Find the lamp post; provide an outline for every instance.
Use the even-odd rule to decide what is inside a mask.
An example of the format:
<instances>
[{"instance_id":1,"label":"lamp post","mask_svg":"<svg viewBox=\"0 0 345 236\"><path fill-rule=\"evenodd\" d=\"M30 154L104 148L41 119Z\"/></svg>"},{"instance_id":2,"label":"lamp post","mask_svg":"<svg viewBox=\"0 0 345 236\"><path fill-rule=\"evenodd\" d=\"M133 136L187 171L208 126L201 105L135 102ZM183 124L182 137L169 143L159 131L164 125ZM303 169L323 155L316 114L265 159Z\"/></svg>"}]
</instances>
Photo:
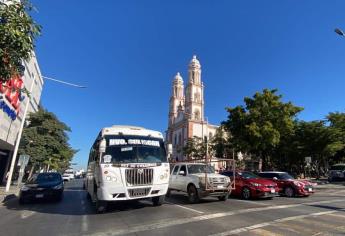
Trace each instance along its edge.
<instances>
[{"instance_id":1,"label":"lamp post","mask_svg":"<svg viewBox=\"0 0 345 236\"><path fill-rule=\"evenodd\" d=\"M18 150L23 130L28 109L31 99L32 98L28 95L27 96L28 99L25 105L25 107L19 131L17 135L14 151L13 152L11 164L5 190L7 192L9 191L12 180L13 172L15 164L17 157ZM42 77L42 78L54 81L60 83L79 88L87 88L84 86L82 86L55 79L43 76ZM32 93L35 82L35 79L32 79L32 82L29 89L28 94L30 94Z\"/></svg>"},{"instance_id":2,"label":"lamp post","mask_svg":"<svg viewBox=\"0 0 345 236\"><path fill-rule=\"evenodd\" d=\"M334 30L336 34L337 33L339 35L344 37L345 35L345 34L341 29L337 28Z\"/></svg>"}]
</instances>

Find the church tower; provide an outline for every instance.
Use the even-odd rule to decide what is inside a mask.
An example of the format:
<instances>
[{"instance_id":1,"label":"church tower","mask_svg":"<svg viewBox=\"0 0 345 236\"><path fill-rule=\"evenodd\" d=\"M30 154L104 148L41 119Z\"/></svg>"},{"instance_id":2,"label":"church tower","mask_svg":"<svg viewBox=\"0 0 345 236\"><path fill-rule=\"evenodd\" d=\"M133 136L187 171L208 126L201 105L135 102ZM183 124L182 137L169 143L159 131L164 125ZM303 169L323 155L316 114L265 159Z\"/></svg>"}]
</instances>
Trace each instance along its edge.
<instances>
[{"instance_id":1,"label":"church tower","mask_svg":"<svg viewBox=\"0 0 345 236\"><path fill-rule=\"evenodd\" d=\"M201 67L200 63L196 57L195 54L189 64L189 79L188 84L186 89L185 108L185 112L188 119L199 121L204 121L204 95L203 91L204 87L202 82L201 79Z\"/></svg>"},{"instance_id":2,"label":"church tower","mask_svg":"<svg viewBox=\"0 0 345 236\"><path fill-rule=\"evenodd\" d=\"M184 104L185 100L184 93L184 87L183 80L179 72L178 72L174 78L173 82L172 91L172 95L170 99L169 112L169 126L173 124L178 115L178 112L180 112L184 111Z\"/></svg>"}]
</instances>

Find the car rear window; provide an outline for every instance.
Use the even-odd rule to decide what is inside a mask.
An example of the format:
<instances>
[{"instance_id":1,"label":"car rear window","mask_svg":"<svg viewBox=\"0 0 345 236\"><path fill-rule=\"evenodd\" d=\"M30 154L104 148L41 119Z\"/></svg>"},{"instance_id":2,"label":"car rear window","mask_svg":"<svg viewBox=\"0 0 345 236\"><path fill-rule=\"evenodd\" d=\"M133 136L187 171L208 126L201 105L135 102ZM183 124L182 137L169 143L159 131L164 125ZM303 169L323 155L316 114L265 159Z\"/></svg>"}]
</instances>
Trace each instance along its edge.
<instances>
[{"instance_id":1,"label":"car rear window","mask_svg":"<svg viewBox=\"0 0 345 236\"><path fill-rule=\"evenodd\" d=\"M332 170L345 170L345 165L334 165L336 166L332 166L331 169Z\"/></svg>"},{"instance_id":2,"label":"car rear window","mask_svg":"<svg viewBox=\"0 0 345 236\"><path fill-rule=\"evenodd\" d=\"M39 183L46 182L61 181L61 175L57 173L41 173L36 175L35 175L27 182L32 183Z\"/></svg>"}]
</instances>

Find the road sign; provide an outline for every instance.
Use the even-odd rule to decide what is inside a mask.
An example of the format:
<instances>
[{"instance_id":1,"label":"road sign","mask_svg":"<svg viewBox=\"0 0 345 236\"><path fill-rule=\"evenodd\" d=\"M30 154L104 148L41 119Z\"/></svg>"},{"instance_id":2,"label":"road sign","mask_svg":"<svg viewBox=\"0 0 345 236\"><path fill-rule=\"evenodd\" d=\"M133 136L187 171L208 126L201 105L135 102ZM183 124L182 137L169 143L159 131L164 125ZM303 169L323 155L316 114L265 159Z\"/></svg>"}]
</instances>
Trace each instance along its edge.
<instances>
[{"instance_id":1,"label":"road sign","mask_svg":"<svg viewBox=\"0 0 345 236\"><path fill-rule=\"evenodd\" d=\"M25 167L28 163L30 158L30 156L28 155L20 155L19 157L18 164L16 165L21 166Z\"/></svg>"},{"instance_id":2,"label":"road sign","mask_svg":"<svg viewBox=\"0 0 345 236\"><path fill-rule=\"evenodd\" d=\"M312 158L310 157L305 157L305 161L308 165L309 164L312 162Z\"/></svg>"}]
</instances>

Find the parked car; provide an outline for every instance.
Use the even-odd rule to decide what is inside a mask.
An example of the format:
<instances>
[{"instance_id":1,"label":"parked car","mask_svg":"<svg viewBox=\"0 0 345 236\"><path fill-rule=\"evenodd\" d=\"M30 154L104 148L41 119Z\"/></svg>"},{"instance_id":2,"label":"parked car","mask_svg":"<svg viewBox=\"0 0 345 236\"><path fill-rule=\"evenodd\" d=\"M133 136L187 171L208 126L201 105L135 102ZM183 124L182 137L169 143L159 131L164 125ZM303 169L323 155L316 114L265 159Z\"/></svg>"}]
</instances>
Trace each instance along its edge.
<instances>
[{"instance_id":1,"label":"parked car","mask_svg":"<svg viewBox=\"0 0 345 236\"><path fill-rule=\"evenodd\" d=\"M259 176L263 178L272 180L276 183L277 183L280 189L280 194L284 195L288 197L301 196L308 196L314 193L314 186L311 182L304 180L298 180L294 179L291 175L286 172L270 171L265 171L267 172L262 172L258 173Z\"/></svg>"},{"instance_id":2,"label":"parked car","mask_svg":"<svg viewBox=\"0 0 345 236\"><path fill-rule=\"evenodd\" d=\"M21 204L27 202L31 200L47 198L51 199L60 200L63 198L64 183L60 173L53 172L48 173L41 173L33 175L24 185L20 190L19 197L19 201Z\"/></svg>"},{"instance_id":3,"label":"parked car","mask_svg":"<svg viewBox=\"0 0 345 236\"><path fill-rule=\"evenodd\" d=\"M177 163L171 173L169 181L169 186L167 195L169 196L172 191L180 191L188 193L188 199L190 203L195 203L199 202L200 198L211 196L218 197L219 200L224 201L228 199L230 192L230 178L216 173L213 167L205 164L199 163Z\"/></svg>"},{"instance_id":4,"label":"parked car","mask_svg":"<svg viewBox=\"0 0 345 236\"><path fill-rule=\"evenodd\" d=\"M328 178L329 182L331 182L335 180L345 180L345 163L341 163L343 164L336 164L330 167L328 174Z\"/></svg>"},{"instance_id":5,"label":"parked car","mask_svg":"<svg viewBox=\"0 0 345 236\"><path fill-rule=\"evenodd\" d=\"M249 171L235 171L235 190L232 191L232 195L241 197L247 200L253 198L272 198L278 195L279 189L278 185L274 182L270 180L263 179ZM232 179L233 177L233 171L225 171L220 173L223 175L228 176Z\"/></svg>"}]
</instances>

